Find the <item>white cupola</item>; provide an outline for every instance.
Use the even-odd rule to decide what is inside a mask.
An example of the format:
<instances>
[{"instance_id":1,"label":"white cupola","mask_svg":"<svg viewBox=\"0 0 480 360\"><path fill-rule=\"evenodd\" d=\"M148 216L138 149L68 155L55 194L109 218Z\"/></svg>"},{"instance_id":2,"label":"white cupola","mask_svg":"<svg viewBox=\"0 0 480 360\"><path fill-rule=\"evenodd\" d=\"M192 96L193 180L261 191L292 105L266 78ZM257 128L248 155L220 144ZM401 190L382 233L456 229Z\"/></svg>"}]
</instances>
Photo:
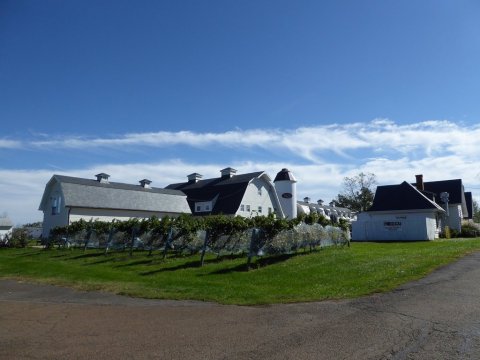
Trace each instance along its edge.
<instances>
[{"instance_id":1,"label":"white cupola","mask_svg":"<svg viewBox=\"0 0 480 360\"><path fill-rule=\"evenodd\" d=\"M150 185L152 181L147 179L143 179L139 181L139 182L141 186L142 187L148 189L152 188L151 187Z\"/></svg>"},{"instance_id":2,"label":"white cupola","mask_svg":"<svg viewBox=\"0 0 480 360\"><path fill-rule=\"evenodd\" d=\"M224 179L232 178L237 172L237 170L230 167L226 168L221 170L221 178Z\"/></svg>"},{"instance_id":3,"label":"white cupola","mask_svg":"<svg viewBox=\"0 0 480 360\"><path fill-rule=\"evenodd\" d=\"M103 183L109 183L109 177L111 176L105 173L100 173L96 175L95 175L97 179L98 182Z\"/></svg>"},{"instance_id":4,"label":"white cupola","mask_svg":"<svg viewBox=\"0 0 480 360\"><path fill-rule=\"evenodd\" d=\"M198 182L202 177L202 175L198 173L193 173L187 176L188 182L189 184Z\"/></svg>"}]
</instances>

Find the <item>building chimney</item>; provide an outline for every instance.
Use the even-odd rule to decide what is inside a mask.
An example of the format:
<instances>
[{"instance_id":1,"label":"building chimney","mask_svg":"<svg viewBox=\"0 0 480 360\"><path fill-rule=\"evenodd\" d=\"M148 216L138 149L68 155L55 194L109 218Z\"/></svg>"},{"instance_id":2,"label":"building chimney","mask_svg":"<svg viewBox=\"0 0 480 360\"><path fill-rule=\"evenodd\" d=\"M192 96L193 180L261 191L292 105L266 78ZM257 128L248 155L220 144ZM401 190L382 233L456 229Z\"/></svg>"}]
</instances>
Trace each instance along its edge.
<instances>
[{"instance_id":1,"label":"building chimney","mask_svg":"<svg viewBox=\"0 0 480 360\"><path fill-rule=\"evenodd\" d=\"M334 200L332 200L329 204L329 206L334 207L335 207L336 204Z\"/></svg>"},{"instance_id":2,"label":"building chimney","mask_svg":"<svg viewBox=\"0 0 480 360\"><path fill-rule=\"evenodd\" d=\"M98 182L103 183L109 183L109 177L111 176L105 173L100 173L96 175L95 175L97 179Z\"/></svg>"},{"instance_id":3,"label":"building chimney","mask_svg":"<svg viewBox=\"0 0 480 360\"><path fill-rule=\"evenodd\" d=\"M221 170L221 178L223 179L225 179L232 178L236 173L238 171L230 167L226 168Z\"/></svg>"},{"instance_id":4,"label":"building chimney","mask_svg":"<svg viewBox=\"0 0 480 360\"><path fill-rule=\"evenodd\" d=\"M139 181L141 186L144 188L148 189L152 188L150 187L151 181L147 179L143 179Z\"/></svg>"},{"instance_id":5,"label":"building chimney","mask_svg":"<svg viewBox=\"0 0 480 360\"><path fill-rule=\"evenodd\" d=\"M424 191L424 187L423 176L422 174L418 175L415 175L416 179L416 186L419 191Z\"/></svg>"},{"instance_id":6,"label":"building chimney","mask_svg":"<svg viewBox=\"0 0 480 360\"><path fill-rule=\"evenodd\" d=\"M305 203L309 203L310 202L310 198L309 197L305 197L304 200Z\"/></svg>"},{"instance_id":7,"label":"building chimney","mask_svg":"<svg viewBox=\"0 0 480 360\"><path fill-rule=\"evenodd\" d=\"M320 200L317 200L318 205L323 206L324 201L322 199L318 199Z\"/></svg>"},{"instance_id":8,"label":"building chimney","mask_svg":"<svg viewBox=\"0 0 480 360\"><path fill-rule=\"evenodd\" d=\"M202 177L203 176L197 173L193 173L187 176L188 180L188 183L195 183L199 181Z\"/></svg>"}]
</instances>

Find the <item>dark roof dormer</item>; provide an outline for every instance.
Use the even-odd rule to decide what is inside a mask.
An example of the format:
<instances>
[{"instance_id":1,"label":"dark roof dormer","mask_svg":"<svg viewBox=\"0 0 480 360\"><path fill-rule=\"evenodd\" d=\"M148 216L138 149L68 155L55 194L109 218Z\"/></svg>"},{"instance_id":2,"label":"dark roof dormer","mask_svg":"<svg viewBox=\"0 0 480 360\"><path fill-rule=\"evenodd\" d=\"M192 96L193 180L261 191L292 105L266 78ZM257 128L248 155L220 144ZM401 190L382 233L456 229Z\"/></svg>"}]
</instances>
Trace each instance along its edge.
<instances>
[{"instance_id":1,"label":"dark roof dormer","mask_svg":"<svg viewBox=\"0 0 480 360\"><path fill-rule=\"evenodd\" d=\"M103 183L109 183L109 177L111 176L105 173L100 173L96 175L95 175L97 179L98 182Z\"/></svg>"},{"instance_id":2,"label":"dark roof dormer","mask_svg":"<svg viewBox=\"0 0 480 360\"><path fill-rule=\"evenodd\" d=\"M226 168L221 170L221 179L228 179L234 177L237 172L237 170L230 167Z\"/></svg>"},{"instance_id":3,"label":"dark roof dormer","mask_svg":"<svg viewBox=\"0 0 480 360\"><path fill-rule=\"evenodd\" d=\"M202 177L202 175L198 173L193 173L187 176L188 182L190 184L198 182Z\"/></svg>"},{"instance_id":4,"label":"dark roof dormer","mask_svg":"<svg viewBox=\"0 0 480 360\"><path fill-rule=\"evenodd\" d=\"M148 189L152 188L151 187L150 185L152 181L147 179L143 179L139 181L139 182L141 186L142 187Z\"/></svg>"}]
</instances>

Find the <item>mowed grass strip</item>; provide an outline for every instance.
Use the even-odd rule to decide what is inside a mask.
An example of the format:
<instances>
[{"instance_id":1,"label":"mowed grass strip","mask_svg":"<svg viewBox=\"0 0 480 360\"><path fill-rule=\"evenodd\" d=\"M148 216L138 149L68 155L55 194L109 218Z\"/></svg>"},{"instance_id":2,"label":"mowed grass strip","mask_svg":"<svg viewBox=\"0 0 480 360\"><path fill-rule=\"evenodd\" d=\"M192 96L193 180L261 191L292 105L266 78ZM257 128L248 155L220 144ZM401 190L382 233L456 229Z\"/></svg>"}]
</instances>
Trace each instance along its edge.
<instances>
[{"instance_id":1,"label":"mowed grass strip","mask_svg":"<svg viewBox=\"0 0 480 360\"><path fill-rule=\"evenodd\" d=\"M226 257L218 259L214 256L209 256L204 267L199 267L199 255L162 260L160 253L149 257L146 252L138 251L131 256L126 252L117 252L104 255L100 250L57 249L47 250L31 248L23 249L0 249L0 277L42 282L71 287L83 290L98 290L137 297L167 299L184 299L210 301L226 304L255 305L264 304L317 301L321 300L349 298L392 290L401 284L424 276L440 266L447 264L471 252L480 250L480 239L456 239L442 241L403 243L354 243L349 247L331 247L313 252L258 259L253 263L253 269L246 272L246 257Z\"/></svg>"}]
</instances>

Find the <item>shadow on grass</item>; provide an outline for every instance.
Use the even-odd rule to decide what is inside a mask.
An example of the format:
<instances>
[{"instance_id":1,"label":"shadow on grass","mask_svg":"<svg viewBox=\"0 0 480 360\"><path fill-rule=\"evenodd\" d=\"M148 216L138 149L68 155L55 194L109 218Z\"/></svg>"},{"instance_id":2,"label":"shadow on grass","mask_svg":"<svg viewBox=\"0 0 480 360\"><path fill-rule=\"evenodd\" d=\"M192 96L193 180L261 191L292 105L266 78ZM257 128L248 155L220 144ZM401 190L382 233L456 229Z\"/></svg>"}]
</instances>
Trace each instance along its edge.
<instances>
[{"instance_id":1,"label":"shadow on grass","mask_svg":"<svg viewBox=\"0 0 480 360\"><path fill-rule=\"evenodd\" d=\"M36 252L26 253L14 255L16 257L25 257L38 256L44 254L43 252L40 251Z\"/></svg>"},{"instance_id":2,"label":"shadow on grass","mask_svg":"<svg viewBox=\"0 0 480 360\"><path fill-rule=\"evenodd\" d=\"M146 272L140 273L140 275L145 276L153 275L157 273L168 272L172 272L177 270L181 270L193 268L200 268L201 263L200 258L199 260L191 261L180 264L176 266L163 268ZM216 258L208 259L204 259L204 265L209 264L215 263L219 263L226 260L234 260L245 256L243 255L238 255L232 254L234 255L224 255Z\"/></svg>"},{"instance_id":3,"label":"shadow on grass","mask_svg":"<svg viewBox=\"0 0 480 360\"><path fill-rule=\"evenodd\" d=\"M300 253L294 253L290 254L285 254L260 258L255 259L250 265L249 268L246 262L233 267L218 270L210 272L209 274L217 275L220 274L226 274L236 272L245 272L262 268L271 265L279 263L286 261L295 256L300 256L305 255Z\"/></svg>"},{"instance_id":4,"label":"shadow on grass","mask_svg":"<svg viewBox=\"0 0 480 360\"><path fill-rule=\"evenodd\" d=\"M85 253L83 254L70 257L69 260L74 260L92 258L99 257L103 257L105 256L104 252L100 252L102 253Z\"/></svg>"},{"instance_id":5,"label":"shadow on grass","mask_svg":"<svg viewBox=\"0 0 480 360\"><path fill-rule=\"evenodd\" d=\"M247 266L247 257L244 255L228 255L213 259L204 260L204 265L215 263L219 263L225 260L234 260L240 258L244 258L245 262L234 266L213 271L206 274L202 274L199 276L226 274L236 272L245 272L258 269L285 261L293 257L306 255L302 253L292 253L266 257L262 258L258 258L251 263L249 269ZM163 268L146 272L139 273L140 275L145 276L153 275L157 273L168 272L193 268L200 268L200 260L183 263L176 266Z\"/></svg>"},{"instance_id":6,"label":"shadow on grass","mask_svg":"<svg viewBox=\"0 0 480 360\"><path fill-rule=\"evenodd\" d=\"M194 268L198 268L200 265L200 261L190 261L192 262L187 262L176 266L163 268L155 270L140 273L141 276L146 276L153 275L157 273L167 272L171 272L184 269Z\"/></svg>"},{"instance_id":7,"label":"shadow on grass","mask_svg":"<svg viewBox=\"0 0 480 360\"><path fill-rule=\"evenodd\" d=\"M157 258L157 259L150 258L150 259L139 260L128 262L130 263L116 265L115 267L117 268L124 267L129 267L139 265L153 265L158 264L161 260Z\"/></svg>"}]
</instances>

